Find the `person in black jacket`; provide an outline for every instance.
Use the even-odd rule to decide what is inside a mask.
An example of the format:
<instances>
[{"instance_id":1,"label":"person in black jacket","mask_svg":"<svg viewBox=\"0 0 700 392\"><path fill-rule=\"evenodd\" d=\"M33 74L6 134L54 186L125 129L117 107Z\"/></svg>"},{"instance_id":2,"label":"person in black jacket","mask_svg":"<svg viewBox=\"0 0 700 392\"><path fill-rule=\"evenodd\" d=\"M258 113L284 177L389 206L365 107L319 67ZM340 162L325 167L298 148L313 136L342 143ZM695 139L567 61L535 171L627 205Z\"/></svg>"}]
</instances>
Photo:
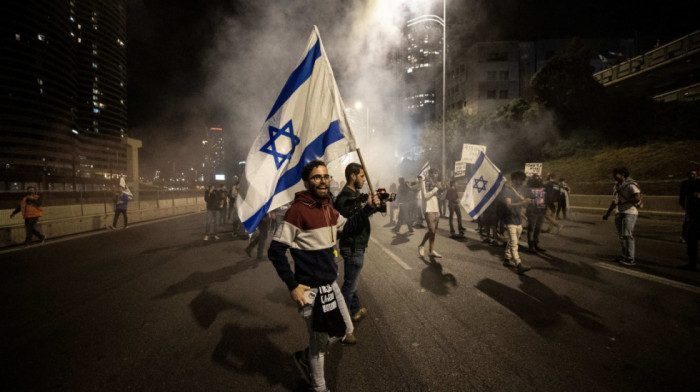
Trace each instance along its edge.
<instances>
[{"instance_id":1,"label":"person in black jacket","mask_svg":"<svg viewBox=\"0 0 700 392\"><path fill-rule=\"evenodd\" d=\"M367 308L361 307L357 291L358 279L364 263L365 250L367 246L371 230L369 219L363 223L360 231L352 235L343 234L339 235L340 245L340 253L344 261L344 280L341 290L353 321L359 321L367 315ZM350 163L345 170L346 185L335 199L334 208L344 217L348 218L363 206L360 190L364 185L366 179L364 171L358 163ZM347 344L353 344L357 341L351 333L343 342Z\"/></svg>"},{"instance_id":2,"label":"person in black jacket","mask_svg":"<svg viewBox=\"0 0 700 392\"><path fill-rule=\"evenodd\" d=\"M679 204L686 212L684 217L684 221L682 226L682 230L680 238L680 242L682 243L686 241L688 225L690 219L688 215L686 204L689 196L693 197L692 196L692 186L697 176L697 170L690 170L687 174L687 179L681 182L680 186L679 199Z\"/></svg>"},{"instance_id":3,"label":"person in black jacket","mask_svg":"<svg viewBox=\"0 0 700 392\"><path fill-rule=\"evenodd\" d=\"M206 234L203 240L207 241L211 238L219 240L218 231L218 223L219 225L221 211L223 210L224 204L223 194L219 190L215 189L214 185L209 185L205 193L204 198L206 203L207 209Z\"/></svg>"}]
</instances>

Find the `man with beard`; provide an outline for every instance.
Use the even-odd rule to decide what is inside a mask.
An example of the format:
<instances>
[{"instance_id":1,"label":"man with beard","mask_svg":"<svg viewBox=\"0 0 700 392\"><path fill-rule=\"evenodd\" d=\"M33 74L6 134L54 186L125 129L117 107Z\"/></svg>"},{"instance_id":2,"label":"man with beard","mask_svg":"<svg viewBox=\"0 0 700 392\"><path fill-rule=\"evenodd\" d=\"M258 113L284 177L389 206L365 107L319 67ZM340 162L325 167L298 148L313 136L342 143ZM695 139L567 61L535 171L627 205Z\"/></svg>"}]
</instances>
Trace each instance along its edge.
<instances>
[{"instance_id":1,"label":"man with beard","mask_svg":"<svg viewBox=\"0 0 700 392\"><path fill-rule=\"evenodd\" d=\"M288 210L281 225L277 228L268 252L268 257L272 262L279 276L288 287L292 300L299 305L301 314L306 323L309 336L309 345L305 350L296 352L293 357L304 378L311 386L313 391L326 391L324 372L324 358L327 345L353 332L353 324L340 289L335 281L338 274L337 266L335 262L337 255L334 247L339 230L350 235L358 233L379 204L379 198L375 195L370 196L368 203L348 219L339 214L333 207L330 191L330 176L324 162L316 160L307 164L303 169L301 175L306 191L296 193L294 201ZM286 256L287 249L291 254L295 267L293 272Z\"/></svg>"},{"instance_id":2,"label":"man with beard","mask_svg":"<svg viewBox=\"0 0 700 392\"><path fill-rule=\"evenodd\" d=\"M357 291L358 280L364 261L364 254L367 247L371 229L369 220L367 220L360 231L352 236L344 232L339 236L340 244L339 249L344 261L344 280L341 291L353 321L360 321L367 313L367 308L361 307ZM362 166L356 163L350 163L345 170L346 185L340 192L335 201L334 206L341 215L348 218L358 209L362 207L360 190L364 185L366 178ZM346 344L355 344L356 340L354 334L348 334L342 342Z\"/></svg>"}]
</instances>

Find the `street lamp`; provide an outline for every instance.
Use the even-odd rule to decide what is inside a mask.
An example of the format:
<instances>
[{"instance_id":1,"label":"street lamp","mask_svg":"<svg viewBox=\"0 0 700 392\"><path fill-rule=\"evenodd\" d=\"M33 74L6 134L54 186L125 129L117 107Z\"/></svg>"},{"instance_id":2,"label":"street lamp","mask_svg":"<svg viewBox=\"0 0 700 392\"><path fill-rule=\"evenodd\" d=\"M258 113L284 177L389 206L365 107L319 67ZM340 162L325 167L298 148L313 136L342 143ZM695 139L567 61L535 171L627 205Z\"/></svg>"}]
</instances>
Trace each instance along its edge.
<instances>
[{"instance_id":1,"label":"street lamp","mask_svg":"<svg viewBox=\"0 0 700 392\"><path fill-rule=\"evenodd\" d=\"M445 130L446 98L446 0L443 0L443 18L435 15L425 15L409 20L407 24L409 27L421 22L432 21L438 23L443 27L443 32L442 71L442 171L442 175L445 176L446 163L445 144Z\"/></svg>"},{"instance_id":2,"label":"street lamp","mask_svg":"<svg viewBox=\"0 0 700 392\"><path fill-rule=\"evenodd\" d=\"M363 106L365 107L366 111L366 132L367 140L369 140L370 133L369 124L369 110L368 105L363 105L362 101L357 101L355 104L355 109L357 110L361 110Z\"/></svg>"}]
</instances>

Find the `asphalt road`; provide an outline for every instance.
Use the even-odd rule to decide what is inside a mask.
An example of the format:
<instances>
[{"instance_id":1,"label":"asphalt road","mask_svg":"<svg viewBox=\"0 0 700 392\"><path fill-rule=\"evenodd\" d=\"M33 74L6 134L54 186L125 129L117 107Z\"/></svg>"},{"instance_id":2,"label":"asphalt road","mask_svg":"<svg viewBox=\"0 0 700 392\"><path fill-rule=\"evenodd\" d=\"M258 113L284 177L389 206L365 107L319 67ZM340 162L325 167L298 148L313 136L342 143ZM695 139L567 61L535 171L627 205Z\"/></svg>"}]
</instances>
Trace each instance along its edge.
<instances>
[{"instance_id":1,"label":"asphalt road","mask_svg":"<svg viewBox=\"0 0 700 392\"><path fill-rule=\"evenodd\" d=\"M360 298L370 316L356 325L357 346L331 345L325 373L331 391L694 391L700 388L700 272L684 272L674 267L685 263L684 246L678 243L678 220L640 218L636 232L638 267L626 268L611 262L619 251L612 221L604 222L596 215L575 214L559 235L543 234L541 245L549 250L544 256L522 253L522 259L534 268L522 277L501 264L504 248L482 244L469 222L466 241L447 238L448 222L441 219L436 248L445 258L432 260L419 257L416 249L424 230L418 228L413 236L394 236L387 227L388 217L372 216L373 232L359 286ZM9 391L300 391L306 389L290 357L305 346L307 337L296 308L269 261L248 258L243 251L247 241L227 235L214 242L203 242L205 216L198 214L62 239L52 239L40 246L0 251L0 344L2 355L0 386Z\"/></svg>"}]
</instances>

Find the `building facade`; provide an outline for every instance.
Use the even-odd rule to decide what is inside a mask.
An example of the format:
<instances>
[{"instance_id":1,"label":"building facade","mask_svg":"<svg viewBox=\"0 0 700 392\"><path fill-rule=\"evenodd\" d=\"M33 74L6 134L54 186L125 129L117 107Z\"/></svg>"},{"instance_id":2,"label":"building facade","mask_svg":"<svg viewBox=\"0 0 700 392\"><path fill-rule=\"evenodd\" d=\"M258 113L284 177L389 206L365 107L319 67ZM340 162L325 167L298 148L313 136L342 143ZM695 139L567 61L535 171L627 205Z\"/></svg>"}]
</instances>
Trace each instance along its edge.
<instances>
[{"instance_id":1,"label":"building facade","mask_svg":"<svg viewBox=\"0 0 700 392\"><path fill-rule=\"evenodd\" d=\"M120 175L126 174L127 162L125 137L127 132L126 5L125 0L76 0L54 1L48 0L26 1L14 0L5 2L0 6L2 71L0 77L0 190L19 189L32 185L51 190L96 190L109 184Z\"/></svg>"}]
</instances>

